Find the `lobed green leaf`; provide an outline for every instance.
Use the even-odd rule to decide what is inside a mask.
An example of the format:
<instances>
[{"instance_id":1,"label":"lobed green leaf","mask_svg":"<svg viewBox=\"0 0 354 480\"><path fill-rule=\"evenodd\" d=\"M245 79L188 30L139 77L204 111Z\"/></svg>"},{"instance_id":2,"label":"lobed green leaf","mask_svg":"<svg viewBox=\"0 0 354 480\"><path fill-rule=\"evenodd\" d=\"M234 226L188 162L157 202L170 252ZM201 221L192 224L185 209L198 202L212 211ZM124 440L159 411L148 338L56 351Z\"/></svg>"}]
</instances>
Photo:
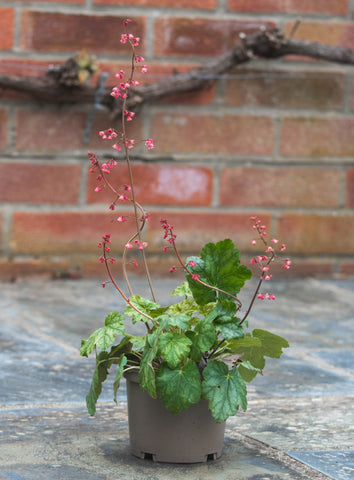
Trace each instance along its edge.
<instances>
[{"instance_id":1,"label":"lobed green leaf","mask_svg":"<svg viewBox=\"0 0 354 480\"><path fill-rule=\"evenodd\" d=\"M105 326L98 329L92 333L88 340L82 340L81 344L80 355L83 356L88 356L94 349L105 350L114 343L116 335L120 335L124 334L125 329L124 322L125 321L124 317L117 312L113 312L106 316L105 322Z\"/></svg>"},{"instance_id":2,"label":"lobed green leaf","mask_svg":"<svg viewBox=\"0 0 354 480\"><path fill-rule=\"evenodd\" d=\"M200 400L201 392L201 383L199 371L197 366L194 362L190 360L183 367L172 369L165 363L161 364L156 377L157 392L161 398L161 401L172 414L176 414L186 409L192 403L196 403Z\"/></svg>"},{"instance_id":3,"label":"lobed green leaf","mask_svg":"<svg viewBox=\"0 0 354 480\"><path fill-rule=\"evenodd\" d=\"M245 384L241 376L238 371L237 367L233 367L230 373L226 363L219 361L213 361L208 363L203 372L204 381L202 383L202 396L209 401L209 408L214 418L218 422L223 422L231 415L235 415L240 407L247 410L247 392Z\"/></svg>"}]
</instances>

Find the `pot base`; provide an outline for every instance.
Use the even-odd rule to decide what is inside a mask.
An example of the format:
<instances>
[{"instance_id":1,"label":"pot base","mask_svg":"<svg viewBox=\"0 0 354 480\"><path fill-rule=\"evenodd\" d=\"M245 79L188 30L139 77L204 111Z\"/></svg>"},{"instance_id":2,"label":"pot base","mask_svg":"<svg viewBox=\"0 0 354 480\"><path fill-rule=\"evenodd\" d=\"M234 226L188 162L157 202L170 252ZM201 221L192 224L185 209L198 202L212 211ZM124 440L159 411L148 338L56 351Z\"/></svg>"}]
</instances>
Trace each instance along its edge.
<instances>
[{"instance_id":1,"label":"pot base","mask_svg":"<svg viewBox=\"0 0 354 480\"><path fill-rule=\"evenodd\" d=\"M225 423L216 423L208 408L208 402L204 400L189 406L187 410L175 415L171 414L162 403L159 398L154 399L140 388L138 381L138 374L125 374L127 381L128 407L130 442L131 453L138 458L149 459L157 462L174 463L199 463L217 459L221 456L224 437Z\"/></svg>"}]
</instances>

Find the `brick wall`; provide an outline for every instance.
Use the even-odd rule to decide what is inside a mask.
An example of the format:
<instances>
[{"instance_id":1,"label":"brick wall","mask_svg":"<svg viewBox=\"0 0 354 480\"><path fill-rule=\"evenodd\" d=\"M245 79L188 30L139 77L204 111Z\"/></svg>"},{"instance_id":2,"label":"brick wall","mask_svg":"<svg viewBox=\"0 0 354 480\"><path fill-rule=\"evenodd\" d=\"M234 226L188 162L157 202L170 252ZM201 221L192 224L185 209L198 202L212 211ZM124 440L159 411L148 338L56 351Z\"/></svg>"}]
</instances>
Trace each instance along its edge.
<instances>
[{"instance_id":1,"label":"brick wall","mask_svg":"<svg viewBox=\"0 0 354 480\"><path fill-rule=\"evenodd\" d=\"M272 234L288 244L288 251L295 263L293 275L354 274L354 86L353 67L292 57L276 61L256 60L215 81L201 92L175 96L143 109L133 126L135 138L154 137L156 149L147 155L138 148L135 152L134 167L139 198L153 215L146 232L153 269L159 272L166 271L168 261L161 262L157 255L162 249L159 220L162 214L176 225L181 252L197 251L205 241L231 237L249 256L252 233L248 216L258 214L271 226ZM119 41L123 18L134 19L134 29L143 39L141 51L150 66L147 81L159 80L176 71L183 72L228 51L239 39L240 32L251 33L263 26L277 26L289 33L297 17L302 20L295 37L354 49L354 0L179 0L46 0L40 1L0 0L0 72L13 75L42 76L49 64L59 63L83 49L96 55L101 69L110 73L109 81L114 84L114 73L129 60ZM109 230L121 246L129 232L129 222L122 227L106 209L106 194L95 195L91 176L87 174L87 150L111 156L111 148L98 137L97 131L112 126L110 118L103 111L96 115L88 144L82 141L91 105L58 106L37 102L24 94L2 90L0 98L0 277L6 279L26 274L96 275L103 270L97 262L97 240ZM121 167L119 182L124 183L126 171Z\"/></svg>"}]
</instances>

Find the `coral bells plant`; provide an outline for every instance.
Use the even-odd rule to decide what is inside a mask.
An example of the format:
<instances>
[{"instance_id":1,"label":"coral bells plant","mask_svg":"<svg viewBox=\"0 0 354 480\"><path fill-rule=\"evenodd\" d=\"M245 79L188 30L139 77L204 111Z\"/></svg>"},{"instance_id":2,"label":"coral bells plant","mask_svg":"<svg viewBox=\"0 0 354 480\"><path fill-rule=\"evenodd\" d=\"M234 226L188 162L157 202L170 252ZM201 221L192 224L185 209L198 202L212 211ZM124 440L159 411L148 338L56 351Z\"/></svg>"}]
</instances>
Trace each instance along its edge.
<instances>
[{"instance_id":1,"label":"coral bells plant","mask_svg":"<svg viewBox=\"0 0 354 480\"><path fill-rule=\"evenodd\" d=\"M143 237L143 229L150 216L136 200L130 157L130 152L139 143L143 142L148 150L154 148L154 141L150 138L139 141L127 137L125 124L134 120L134 113L127 108L130 92L139 85L133 78L138 64L143 73L148 70L143 57L136 53L140 39L126 31L121 37L121 42L131 49L132 58L129 75L122 70L116 76L121 82L112 89L112 95L122 102L121 130L110 129L99 133L103 140L113 142L113 149L122 154L129 171L129 183L117 187L110 182L111 171L118 166L114 159L101 163L93 152L89 152L92 174L96 175L97 183L95 190L99 194L105 188L113 194L108 208L117 213L117 224L124 223L128 218L118 208L123 204L131 204L135 230L126 242L121 259L126 288L119 285L111 271L115 259L111 254L112 235L105 233L97 245L101 252L99 260L105 268L108 278L103 284L113 286L123 298L126 306L123 312L115 311L107 315L103 325L82 342L80 353L83 357L95 352L96 363L91 387L86 399L89 413L94 416L102 385L112 370L116 372L112 379L114 400L124 372L138 372L140 388L154 398L158 396L171 414L176 414L205 398L216 422L222 422L242 408L247 409L247 395L246 384L263 372L266 357L278 358L288 343L281 337L261 329L248 329L248 317L256 300L274 300L274 295L263 291L262 286L272 279L271 267L274 261L283 261L283 269L289 269L290 259L280 260L286 246L273 239L268 242L266 228L258 217L251 217L250 230L252 225L255 236L251 243L256 246L260 242L263 253L254 257L250 262L259 268L259 280L245 310L238 296L245 283L252 275L251 270L240 262L240 253L231 239L205 244L199 255L182 259L179 253L177 232L167 219L161 219L161 232L166 243L163 250L172 250L176 257L176 265L171 267L171 274L179 267L185 274L185 281L172 292L173 301L168 305L159 304L151 282L145 251L148 246ZM151 292L151 298L144 298L134 293L128 277L127 265L131 263L128 259L128 252L135 249L140 256ZM126 333L126 324L141 323L143 331L139 337ZM131 20L125 20L124 24L127 31Z\"/></svg>"}]
</instances>

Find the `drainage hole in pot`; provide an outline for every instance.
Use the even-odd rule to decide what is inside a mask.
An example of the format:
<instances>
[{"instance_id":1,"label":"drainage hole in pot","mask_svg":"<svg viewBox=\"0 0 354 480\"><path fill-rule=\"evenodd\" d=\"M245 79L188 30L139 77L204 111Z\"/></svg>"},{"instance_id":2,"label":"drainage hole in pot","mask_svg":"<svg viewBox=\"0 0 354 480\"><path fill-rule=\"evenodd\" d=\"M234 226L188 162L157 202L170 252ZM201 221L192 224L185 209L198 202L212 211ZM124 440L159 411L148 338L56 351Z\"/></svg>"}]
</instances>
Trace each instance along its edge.
<instances>
[{"instance_id":1,"label":"drainage hole in pot","mask_svg":"<svg viewBox=\"0 0 354 480\"><path fill-rule=\"evenodd\" d=\"M207 457L207 461L214 460L217 458L217 454L215 453L210 453L212 454L208 454Z\"/></svg>"},{"instance_id":2,"label":"drainage hole in pot","mask_svg":"<svg viewBox=\"0 0 354 480\"><path fill-rule=\"evenodd\" d=\"M153 455L152 453L148 453L144 452L144 459L147 460L153 460Z\"/></svg>"}]
</instances>

